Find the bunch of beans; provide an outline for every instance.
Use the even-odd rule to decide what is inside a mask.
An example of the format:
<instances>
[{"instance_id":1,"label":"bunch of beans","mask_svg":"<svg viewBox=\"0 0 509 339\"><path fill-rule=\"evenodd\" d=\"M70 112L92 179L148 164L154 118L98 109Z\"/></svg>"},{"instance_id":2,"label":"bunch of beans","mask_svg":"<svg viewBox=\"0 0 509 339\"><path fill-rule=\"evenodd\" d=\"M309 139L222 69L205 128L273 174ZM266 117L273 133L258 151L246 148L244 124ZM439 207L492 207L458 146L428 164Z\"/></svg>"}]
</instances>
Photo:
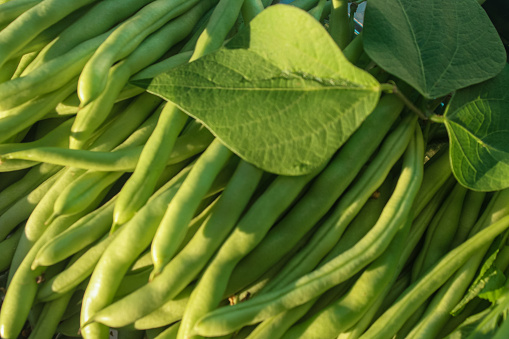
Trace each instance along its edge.
<instances>
[{"instance_id":1,"label":"bunch of beans","mask_svg":"<svg viewBox=\"0 0 509 339\"><path fill-rule=\"evenodd\" d=\"M481 312L493 311L487 301L474 297L455 318L450 313L460 303L485 261L485 256L497 246L496 266L501 272L509 270L509 251L500 237L509 226L509 191L486 193L470 191L458 184L451 173L448 150L440 130L424 135L417 119L394 94L384 94L375 110L326 164L304 176L280 176L262 171L231 152L204 127L171 104L131 84L133 80L150 78L214 51L271 2L255 0L0 0L0 284L2 291L0 330L1 338L189 338L210 337L233 338L440 338L450 334ZM331 5L325 1L297 0L291 4L310 12L318 21L327 17Z\"/></svg>"}]
</instances>

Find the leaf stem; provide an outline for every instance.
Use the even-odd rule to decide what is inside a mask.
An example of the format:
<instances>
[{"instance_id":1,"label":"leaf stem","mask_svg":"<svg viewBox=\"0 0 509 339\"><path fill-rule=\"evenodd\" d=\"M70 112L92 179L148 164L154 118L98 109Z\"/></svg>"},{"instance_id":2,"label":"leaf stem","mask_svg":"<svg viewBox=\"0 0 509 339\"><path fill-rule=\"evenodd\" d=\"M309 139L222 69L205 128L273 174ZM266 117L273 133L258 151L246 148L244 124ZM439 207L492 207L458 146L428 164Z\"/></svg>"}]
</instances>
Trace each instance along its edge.
<instances>
[{"instance_id":1,"label":"leaf stem","mask_svg":"<svg viewBox=\"0 0 509 339\"><path fill-rule=\"evenodd\" d=\"M391 83L387 83L385 84L381 84L381 90L385 92L391 93L396 95L399 99L403 101L406 106L412 111L417 114L420 118L424 120L428 120L429 119L428 115L421 110L410 101L402 92L398 90L398 88L395 84Z\"/></svg>"}]
</instances>

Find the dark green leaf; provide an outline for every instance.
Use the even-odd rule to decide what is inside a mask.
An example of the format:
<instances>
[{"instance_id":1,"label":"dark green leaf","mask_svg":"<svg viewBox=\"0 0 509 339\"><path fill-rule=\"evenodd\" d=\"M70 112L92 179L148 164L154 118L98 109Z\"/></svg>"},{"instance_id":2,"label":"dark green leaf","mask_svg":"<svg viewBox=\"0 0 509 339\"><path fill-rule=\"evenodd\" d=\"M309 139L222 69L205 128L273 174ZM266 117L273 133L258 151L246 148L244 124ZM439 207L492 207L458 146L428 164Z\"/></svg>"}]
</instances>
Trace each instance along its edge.
<instances>
[{"instance_id":1,"label":"dark green leaf","mask_svg":"<svg viewBox=\"0 0 509 339\"><path fill-rule=\"evenodd\" d=\"M450 137L451 147L451 160L453 172L460 183L473 190L486 191L500 190L509 187L509 67L507 67L495 78L474 86L460 90L454 95L445 113L445 123Z\"/></svg>"},{"instance_id":2,"label":"dark green leaf","mask_svg":"<svg viewBox=\"0 0 509 339\"><path fill-rule=\"evenodd\" d=\"M441 97L453 91L494 77L504 67L506 56L503 45L489 18L479 4L473 0L370 0L366 8L364 32L364 45L366 53L378 64L387 71L406 81L427 98Z\"/></svg>"},{"instance_id":3,"label":"dark green leaf","mask_svg":"<svg viewBox=\"0 0 509 339\"><path fill-rule=\"evenodd\" d=\"M312 17L302 10L286 5L278 5L267 8L251 22L249 30L242 34L225 48L155 78L148 86L148 90L174 103L185 112L204 123L223 143L242 158L269 172L285 175L302 175L310 172L327 161L357 128L375 107L380 93L380 85L372 76L349 63L322 26Z\"/></svg>"}]
</instances>

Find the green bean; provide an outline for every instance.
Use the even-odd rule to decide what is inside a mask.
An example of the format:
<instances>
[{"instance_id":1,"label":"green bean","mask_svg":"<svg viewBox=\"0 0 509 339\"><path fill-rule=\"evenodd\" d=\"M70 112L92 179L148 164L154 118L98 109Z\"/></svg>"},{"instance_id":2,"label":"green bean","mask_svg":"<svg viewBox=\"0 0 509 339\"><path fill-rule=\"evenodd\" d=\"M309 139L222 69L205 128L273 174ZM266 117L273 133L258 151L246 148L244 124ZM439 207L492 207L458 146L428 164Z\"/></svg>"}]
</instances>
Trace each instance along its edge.
<instances>
[{"instance_id":1,"label":"green bean","mask_svg":"<svg viewBox=\"0 0 509 339\"><path fill-rule=\"evenodd\" d=\"M486 196L486 192L480 192L469 190L466 195L465 200L460 217L459 222L458 228L454 237L451 244L451 249L457 246L467 239L469 233L476 222L478 218L483 204Z\"/></svg>"},{"instance_id":2,"label":"green bean","mask_svg":"<svg viewBox=\"0 0 509 339\"><path fill-rule=\"evenodd\" d=\"M73 118L67 120L39 139L30 142L9 144L4 144L0 145L0 154L2 154L39 147L67 147L69 138L71 123L72 125ZM0 163L0 172L13 171L32 167L40 163L39 162L27 160L18 160L14 159L12 160L2 159Z\"/></svg>"},{"instance_id":3,"label":"green bean","mask_svg":"<svg viewBox=\"0 0 509 339\"><path fill-rule=\"evenodd\" d=\"M211 186L214 180L229 159L233 154L230 150L223 145L217 138L198 159L189 174L172 201L171 201L152 242L151 252L154 265L153 277L160 273L162 269L170 260L174 255L185 235L186 227L194 214L200 202Z\"/></svg>"},{"instance_id":4,"label":"green bean","mask_svg":"<svg viewBox=\"0 0 509 339\"><path fill-rule=\"evenodd\" d=\"M180 327L180 322L175 322L177 323L173 324L166 329L154 338L155 339L175 339L177 338L177 334Z\"/></svg>"},{"instance_id":5,"label":"green bean","mask_svg":"<svg viewBox=\"0 0 509 339\"><path fill-rule=\"evenodd\" d=\"M314 177L323 169L325 165L310 174L297 177L289 177L281 176L276 178L250 208L221 247L213 260L209 265L192 294L190 302L183 319L183 323L179 337L189 335L196 320L208 311L216 307L224 294L227 282L231 272L240 259L252 250L263 238L273 224L299 195L310 180ZM200 300L199 304L193 300Z\"/></svg>"},{"instance_id":6,"label":"green bean","mask_svg":"<svg viewBox=\"0 0 509 339\"><path fill-rule=\"evenodd\" d=\"M412 204L422 180L422 173L423 149L422 138L418 134L412 140L404 157L402 171L394 192L373 229L360 241L349 250L317 269L280 289L276 290L231 307L219 309L204 316L194 327L194 332L203 335L219 335L228 333L245 325L255 323L279 313L287 309L303 304L319 295L331 287L338 284L352 276L378 257L388 246L395 234L408 217L411 210Z\"/></svg>"},{"instance_id":7,"label":"green bean","mask_svg":"<svg viewBox=\"0 0 509 339\"><path fill-rule=\"evenodd\" d=\"M89 148L92 151L110 151L123 142L147 120L152 116L158 117L160 113L160 109L158 107L162 101L161 99L153 95L146 93L144 93L131 102L127 108L121 112L113 122L109 125L107 130L100 135L97 139L93 141ZM152 128L149 122L147 121L146 127Z\"/></svg>"},{"instance_id":8,"label":"green bean","mask_svg":"<svg viewBox=\"0 0 509 339\"><path fill-rule=\"evenodd\" d=\"M55 202L52 215L48 219L47 223L49 223L57 217L63 215L73 214L79 212L88 206L97 196L106 191L120 178L123 173L121 172L112 172L108 173L93 171L89 171L84 173L65 188Z\"/></svg>"},{"instance_id":9,"label":"green bean","mask_svg":"<svg viewBox=\"0 0 509 339\"><path fill-rule=\"evenodd\" d=\"M27 10L34 6L43 0L18 0L16 1L10 1L7 3L2 3L0 6L0 25L6 25L11 22L17 17Z\"/></svg>"},{"instance_id":10,"label":"green bean","mask_svg":"<svg viewBox=\"0 0 509 339\"><path fill-rule=\"evenodd\" d=\"M130 76L160 58L170 48L183 39L189 34L196 23L207 10L215 4L218 0L207 0L201 2L186 13L171 21L149 37L142 43L125 59L121 61L112 68L108 77L106 85L102 93L95 99L85 106L78 112L75 123L72 129L73 131L70 148L82 148L82 145L89 136L104 120L107 116L107 112L114 102L129 79Z\"/></svg>"},{"instance_id":11,"label":"green bean","mask_svg":"<svg viewBox=\"0 0 509 339\"><path fill-rule=\"evenodd\" d=\"M83 67L93 53L107 37L110 33L105 33L80 44L66 54L51 60L43 64L39 67L19 77L7 82L0 83L0 109L7 110L20 105L35 97L57 90L63 86L72 79L78 76Z\"/></svg>"},{"instance_id":12,"label":"green bean","mask_svg":"<svg viewBox=\"0 0 509 339\"><path fill-rule=\"evenodd\" d=\"M413 128L416 120L416 116L410 115L401 121L393 132L384 141L375 157L343 197L339 201L329 217L313 236L306 246L286 265L279 276L266 287L268 291L282 287L312 270L319 262L336 244L346 228L361 209L369 198L380 186L386 179L391 169L403 154L414 134Z\"/></svg>"},{"instance_id":13,"label":"green bean","mask_svg":"<svg viewBox=\"0 0 509 339\"><path fill-rule=\"evenodd\" d=\"M53 210L53 206L54 202L61 191L66 186L73 180L75 175L79 173L77 169L64 169L57 180L39 202L30 216L27 221L24 232L16 251L9 274L9 281L11 280L17 268L35 243L45 231L47 226L45 222L51 214Z\"/></svg>"},{"instance_id":14,"label":"green bean","mask_svg":"<svg viewBox=\"0 0 509 339\"><path fill-rule=\"evenodd\" d=\"M24 161L43 161L54 164L64 166L71 164L75 167L84 169L109 172L114 171L133 172L139 160L142 150L144 146L134 146L126 149L110 152L105 152L82 150L73 150L61 148L45 147L41 147L15 152L4 154L0 159L4 159L6 162L13 161L17 159L33 159ZM177 138L173 149L168 160L167 165L175 164L191 157L205 150L210 144L214 137L205 127L201 127L195 134L185 134Z\"/></svg>"},{"instance_id":15,"label":"green bean","mask_svg":"<svg viewBox=\"0 0 509 339\"><path fill-rule=\"evenodd\" d=\"M166 265L161 274L155 277L150 283L128 296L98 312L92 319L109 324L114 323L113 327L119 327L131 323L155 310L162 305L165 301L170 300L193 280L203 268L226 237L243 211L261 178L262 171L247 163L241 161L237 169L217 203L213 208L210 216L186 246ZM117 309L125 309L126 305L135 305L134 309L129 307L129 312L120 318ZM151 301L140 304L140 300L149 300Z\"/></svg>"},{"instance_id":16,"label":"green bean","mask_svg":"<svg viewBox=\"0 0 509 339\"><path fill-rule=\"evenodd\" d=\"M7 61L0 69L0 86L4 83L11 79L15 72L17 68L20 61L21 57L16 57Z\"/></svg>"},{"instance_id":17,"label":"green bean","mask_svg":"<svg viewBox=\"0 0 509 339\"><path fill-rule=\"evenodd\" d=\"M59 177L59 172L46 180L40 185L24 197L19 200L0 216L0 239L4 239L18 224L28 219L38 203L49 190Z\"/></svg>"},{"instance_id":18,"label":"green bean","mask_svg":"<svg viewBox=\"0 0 509 339\"><path fill-rule=\"evenodd\" d=\"M327 2L328 4L327 0L319 0L317 5L308 12L310 14L317 20L320 21L321 17L322 18Z\"/></svg>"},{"instance_id":19,"label":"green bean","mask_svg":"<svg viewBox=\"0 0 509 339\"><path fill-rule=\"evenodd\" d=\"M42 164L31 169L19 180L15 182L0 192L0 212L3 213L11 206L28 194L33 190L58 171L60 167L46 164Z\"/></svg>"},{"instance_id":20,"label":"green bean","mask_svg":"<svg viewBox=\"0 0 509 339\"><path fill-rule=\"evenodd\" d=\"M414 281L438 261L443 255L449 251L451 243L458 227L461 210L467 189L457 183L453 190L434 217L427 229L424 242L412 268L412 281Z\"/></svg>"},{"instance_id":21,"label":"green bean","mask_svg":"<svg viewBox=\"0 0 509 339\"><path fill-rule=\"evenodd\" d=\"M70 318L63 321L58 325L57 330L57 332L61 335L57 338L65 339L69 339L68 337L80 337L80 325L79 323L80 319L79 314L75 314ZM67 337L62 337L62 335L67 336Z\"/></svg>"},{"instance_id":22,"label":"green bean","mask_svg":"<svg viewBox=\"0 0 509 339\"><path fill-rule=\"evenodd\" d=\"M348 10L348 1L342 0L332 0L332 9L330 17L330 34L340 49L344 49L348 44L351 36L349 23Z\"/></svg>"},{"instance_id":23,"label":"green bean","mask_svg":"<svg viewBox=\"0 0 509 339\"><path fill-rule=\"evenodd\" d=\"M155 182L165 165L177 138L184 125L187 120L187 116L170 103L166 103L160 117L155 129L148 141L141 154L139 160L139 164L132 175L121 190L115 207L114 216L114 224L120 225L128 221L145 202L152 193ZM165 147L158 147L163 144Z\"/></svg>"},{"instance_id":24,"label":"green bean","mask_svg":"<svg viewBox=\"0 0 509 339\"><path fill-rule=\"evenodd\" d=\"M484 250L495 237L509 227L509 217L507 214L507 198L509 198L509 190L500 191L500 196L498 200L501 206L493 208L493 212L485 214L485 219L478 222L480 231L444 256L427 274L410 286L397 302L392 305L368 330L361 338L382 338L391 337L399 328L403 323L422 303L426 299L436 290L464 264L475 254Z\"/></svg>"},{"instance_id":25,"label":"green bean","mask_svg":"<svg viewBox=\"0 0 509 339\"><path fill-rule=\"evenodd\" d=\"M478 273L478 269L484 259L485 254L488 250L487 245L472 255L468 260L448 281L435 295L428 306L424 315L410 333L408 337L415 338L421 337L424 333L427 335L435 336L450 319L454 306L458 304L475 276ZM483 227L501 217L499 215L509 215L509 210L507 207L507 202L509 195L506 193L497 195L484 214L485 219L481 220L478 225L484 224ZM501 256L501 260L497 260L497 267L503 271L507 265L507 259ZM500 253L507 255L508 251L503 251Z\"/></svg>"},{"instance_id":26,"label":"green bean","mask_svg":"<svg viewBox=\"0 0 509 339\"><path fill-rule=\"evenodd\" d=\"M10 236L0 242L0 272L2 272L9 268L11 262L15 252L18 243L22 233L24 230L24 225L20 225Z\"/></svg>"},{"instance_id":27,"label":"green bean","mask_svg":"<svg viewBox=\"0 0 509 339\"><path fill-rule=\"evenodd\" d=\"M189 285L174 297L152 312L134 322L134 327L138 329L146 329L165 326L182 319L186 307L188 303L189 297L195 285Z\"/></svg>"},{"instance_id":28,"label":"green bean","mask_svg":"<svg viewBox=\"0 0 509 339\"><path fill-rule=\"evenodd\" d=\"M0 43L2 46L0 53L0 67L13 55L17 52L40 32L52 25L76 10L97 0L77 0L72 2L61 0L50 0L41 2L26 11L19 16L0 32Z\"/></svg>"},{"instance_id":29,"label":"green bean","mask_svg":"<svg viewBox=\"0 0 509 339\"><path fill-rule=\"evenodd\" d=\"M4 142L17 133L30 126L41 119L51 111L55 106L72 92L76 87L76 80L73 79L60 89L38 97L22 105L8 111L8 115L0 119L0 142Z\"/></svg>"},{"instance_id":30,"label":"green bean","mask_svg":"<svg viewBox=\"0 0 509 339\"><path fill-rule=\"evenodd\" d=\"M221 47L228 33L233 26L239 14L244 0L220 0L213 12L207 25L206 29L199 37L196 43L195 49L190 61L193 61Z\"/></svg>"},{"instance_id":31,"label":"green bean","mask_svg":"<svg viewBox=\"0 0 509 339\"><path fill-rule=\"evenodd\" d=\"M289 330L282 338L294 338L298 337L315 338L332 338L356 324L374 305L381 297L391 285L394 276L397 271L397 266L393 262L397 262L410 227L410 223L408 219L403 227L399 230L387 250L367 267L349 291L334 303L305 321L300 323Z\"/></svg>"},{"instance_id":32,"label":"green bean","mask_svg":"<svg viewBox=\"0 0 509 339\"><path fill-rule=\"evenodd\" d=\"M72 290L65 295L60 298L45 304L41 313L37 321L30 334L29 339L49 339L53 338L62 317L73 294Z\"/></svg>"},{"instance_id":33,"label":"green bean","mask_svg":"<svg viewBox=\"0 0 509 339\"><path fill-rule=\"evenodd\" d=\"M250 254L240 262L233 272L227 291L234 293L241 289L254 280L290 250L305 233L323 217L349 185L381 142L400 113L403 107L403 103L393 95L386 95L380 99L380 103L358 129L341 148L311 186L306 194L289 213L270 230L267 236Z\"/></svg>"},{"instance_id":34,"label":"green bean","mask_svg":"<svg viewBox=\"0 0 509 339\"><path fill-rule=\"evenodd\" d=\"M10 282L0 313L0 336L7 338L14 338L18 336L27 318L36 296L38 286L36 278L44 272L45 268L39 268L35 270L31 270L31 264L37 252L46 240L60 233L89 211L85 211L71 216L58 218L48 227L37 241L28 252L14 274ZM96 200L96 205L100 202ZM96 206L91 206L92 209Z\"/></svg>"},{"instance_id":35,"label":"green bean","mask_svg":"<svg viewBox=\"0 0 509 339\"><path fill-rule=\"evenodd\" d=\"M145 5L153 0L109 0L103 1L96 4L80 18L64 31L53 41L44 48L33 64L29 65L32 70L47 61L66 53L80 43L100 35L131 15Z\"/></svg>"},{"instance_id":36,"label":"green bean","mask_svg":"<svg viewBox=\"0 0 509 339\"><path fill-rule=\"evenodd\" d=\"M46 302L57 299L78 286L88 278L92 273L96 264L107 247L119 233L115 233L110 236L105 236L95 244L86 250L82 250L84 253L79 252L72 257L71 262L67 268L57 275L46 281L42 284L37 292L36 298L40 301Z\"/></svg>"},{"instance_id":37,"label":"green bean","mask_svg":"<svg viewBox=\"0 0 509 339\"><path fill-rule=\"evenodd\" d=\"M90 213L79 220L69 228L46 243L38 252L32 264L32 268L40 266L49 266L65 259L71 255L81 250L96 240L103 235L107 233L111 225L113 212L113 207L115 199L112 199L98 209Z\"/></svg>"},{"instance_id":38,"label":"green bean","mask_svg":"<svg viewBox=\"0 0 509 339\"><path fill-rule=\"evenodd\" d=\"M84 338L96 338L107 334L107 328L96 323L85 325L96 312L110 303L118 286L120 278L126 273L129 267L150 243L158 225L163 216L167 205L171 200L192 166L188 166L159 190L159 194L136 213L132 220L123 226L115 240L110 243L97 264L85 293L81 315L82 331Z\"/></svg>"},{"instance_id":39,"label":"green bean","mask_svg":"<svg viewBox=\"0 0 509 339\"><path fill-rule=\"evenodd\" d=\"M185 12L197 3L197 1L170 1L172 2L158 0L147 5L119 26L96 52L85 66L80 77L78 88L78 93L83 106L86 105L99 96L105 87L108 71L112 65L122 57L122 54L127 55L148 35L162 26L167 22ZM125 46L130 44L132 49L127 51Z\"/></svg>"},{"instance_id":40,"label":"green bean","mask_svg":"<svg viewBox=\"0 0 509 339\"><path fill-rule=\"evenodd\" d=\"M246 0L242 5L241 11L242 17L243 19L246 24L250 22L254 17L264 9L264 6L261 0Z\"/></svg>"}]
</instances>

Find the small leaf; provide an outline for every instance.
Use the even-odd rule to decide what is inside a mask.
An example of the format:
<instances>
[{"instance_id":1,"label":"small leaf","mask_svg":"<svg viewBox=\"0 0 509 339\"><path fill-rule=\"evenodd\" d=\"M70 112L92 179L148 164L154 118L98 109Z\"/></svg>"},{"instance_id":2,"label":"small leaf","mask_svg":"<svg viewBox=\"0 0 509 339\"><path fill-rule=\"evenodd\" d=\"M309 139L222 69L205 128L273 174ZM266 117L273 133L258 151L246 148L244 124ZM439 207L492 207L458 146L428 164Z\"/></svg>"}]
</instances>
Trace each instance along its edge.
<instances>
[{"instance_id":1,"label":"small leaf","mask_svg":"<svg viewBox=\"0 0 509 339\"><path fill-rule=\"evenodd\" d=\"M248 29L242 33L226 47L157 77L149 84L140 84L148 87L148 91L175 103L178 107L207 126L215 136L243 159L269 172L284 175L302 175L310 172L326 162L359 126L377 104L380 93L380 85L372 76L350 64L322 26L309 14L292 6L276 5L265 10L252 20Z\"/></svg>"},{"instance_id":2,"label":"small leaf","mask_svg":"<svg viewBox=\"0 0 509 339\"><path fill-rule=\"evenodd\" d=\"M489 18L477 1L471 0L370 0L366 9L364 31L364 47L367 54L384 69L402 79L411 85L427 98L442 97L455 90L484 81L497 75L505 65L506 57L503 45Z\"/></svg>"},{"instance_id":3,"label":"small leaf","mask_svg":"<svg viewBox=\"0 0 509 339\"><path fill-rule=\"evenodd\" d=\"M496 77L483 83L457 91L454 95L444 115L446 127L450 136L451 149L450 153L453 173L461 184L473 190L484 191L500 190L509 187L509 66L506 66L502 72Z\"/></svg>"}]
</instances>

